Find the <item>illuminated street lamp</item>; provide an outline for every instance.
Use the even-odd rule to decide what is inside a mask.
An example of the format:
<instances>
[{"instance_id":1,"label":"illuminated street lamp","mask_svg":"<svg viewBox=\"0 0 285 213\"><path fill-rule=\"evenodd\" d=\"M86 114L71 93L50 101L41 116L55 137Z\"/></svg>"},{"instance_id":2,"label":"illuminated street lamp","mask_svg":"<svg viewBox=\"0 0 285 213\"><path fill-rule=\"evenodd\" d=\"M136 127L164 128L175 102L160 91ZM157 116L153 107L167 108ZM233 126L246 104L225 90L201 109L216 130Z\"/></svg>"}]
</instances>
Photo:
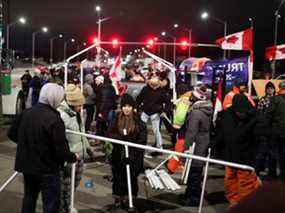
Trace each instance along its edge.
<instances>
[{"instance_id":1,"label":"illuminated street lamp","mask_svg":"<svg viewBox=\"0 0 285 213\"><path fill-rule=\"evenodd\" d=\"M173 39L174 44L173 47L173 63L175 67L176 61L176 44L177 38L174 36L164 31L160 34L165 37L167 36Z\"/></svg>"},{"instance_id":2,"label":"illuminated street lamp","mask_svg":"<svg viewBox=\"0 0 285 213\"><path fill-rule=\"evenodd\" d=\"M6 32L6 43L7 41L6 46L7 52L9 52L10 46L10 28L15 25L19 23L19 24L24 25L25 25L27 21L25 17L21 17L16 21L12 23L8 24L7 23Z\"/></svg>"},{"instance_id":3,"label":"illuminated street lamp","mask_svg":"<svg viewBox=\"0 0 285 213\"><path fill-rule=\"evenodd\" d=\"M71 43L69 42L74 43L75 43L75 39L73 37L72 39L66 40L64 43L64 62L66 60L67 54L67 47L68 43Z\"/></svg>"},{"instance_id":4,"label":"illuminated street lamp","mask_svg":"<svg viewBox=\"0 0 285 213\"><path fill-rule=\"evenodd\" d=\"M50 30L46 27L42 27L41 30L37 31L32 33L32 65L34 68L35 58L35 47L36 35L40 33L46 33Z\"/></svg>"},{"instance_id":5,"label":"illuminated street lamp","mask_svg":"<svg viewBox=\"0 0 285 213\"><path fill-rule=\"evenodd\" d=\"M101 8L98 4L95 8L96 13L97 12L101 12Z\"/></svg>"},{"instance_id":6,"label":"illuminated street lamp","mask_svg":"<svg viewBox=\"0 0 285 213\"><path fill-rule=\"evenodd\" d=\"M208 12L204 12L201 14L201 18L204 20L208 19L209 17L209 16Z\"/></svg>"},{"instance_id":7,"label":"illuminated street lamp","mask_svg":"<svg viewBox=\"0 0 285 213\"><path fill-rule=\"evenodd\" d=\"M227 35L227 30L228 26L227 25L227 21L224 21L216 17L212 16L209 16L211 15L207 12L205 11L201 13L201 18L202 20L206 20L211 19L218 23L222 24L224 27L224 37L228 36ZM226 50L224 50L223 59L226 59Z\"/></svg>"},{"instance_id":8,"label":"illuminated street lamp","mask_svg":"<svg viewBox=\"0 0 285 213\"><path fill-rule=\"evenodd\" d=\"M64 37L62 36L64 35L60 34L56 36L51 38L50 41L50 62L52 65L53 61L53 55L54 41L56 39L61 39Z\"/></svg>"},{"instance_id":9,"label":"illuminated street lamp","mask_svg":"<svg viewBox=\"0 0 285 213\"><path fill-rule=\"evenodd\" d=\"M109 20L110 18L111 20L111 17L103 18L101 18L101 13L102 9L101 6L97 5L96 7L95 5L95 11L97 12L98 18L98 23L97 21L98 27L98 48L96 59L98 67L100 64L100 58L101 50L100 46L101 48L101 44L100 41L101 43L102 33L102 23Z\"/></svg>"},{"instance_id":10,"label":"illuminated street lamp","mask_svg":"<svg viewBox=\"0 0 285 213\"><path fill-rule=\"evenodd\" d=\"M192 29L190 28L185 27L181 27L180 25L176 23L176 24L173 25L173 27L174 29L181 28L186 31L188 32L189 45L189 49L188 56L190 59L191 55L191 47L190 43L192 42ZM206 16L207 16L207 14L203 15Z\"/></svg>"}]
</instances>

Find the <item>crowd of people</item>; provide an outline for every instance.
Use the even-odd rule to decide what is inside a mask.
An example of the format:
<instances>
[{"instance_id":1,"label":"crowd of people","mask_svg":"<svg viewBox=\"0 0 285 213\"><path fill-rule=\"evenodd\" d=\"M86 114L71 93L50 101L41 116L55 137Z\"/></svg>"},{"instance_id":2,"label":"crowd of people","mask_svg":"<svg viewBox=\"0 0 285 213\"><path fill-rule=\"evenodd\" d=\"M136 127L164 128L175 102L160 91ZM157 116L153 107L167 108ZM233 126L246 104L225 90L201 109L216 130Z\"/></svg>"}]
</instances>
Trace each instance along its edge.
<instances>
[{"instance_id":1,"label":"crowd of people","mask_svg":"<svg viewBox=\"0 0 285 213\"><path fill-rule=\"evenodd\" d=\"M18 144L17 149L15 170L24 173L24 182L25 186L22 212L35 212L35 207L38 194L42 191L44 213L69 212L70 195L71 164L76 162L76 188L82 178L84 160L88 158L94 158L94 152L86 137L65 132L65 128L78 132L87 132L102 136L144 145L150 144L163 150L164 143L161 134L162 123L171 137L173 150L179 142L183 142L183 151L187 151L195 144L195 155L205 157L210 147L216 157L230 162L252 166L257 171L250 171L226 167L224 181L225 195L232 208L236 207L243 200L262 186L261 179L272 180L278 179L285 180L285 146L283 142L285 135L285 81L279 84L278 92L274 85L270 82L266 84L265 91L266 95L257 102L247 93L246 86L235 83L231 91L224 96L223 109L213 125L214 104L211 90L203 84L191 90L186 84L177 84L178 100L172 102L172 93L169 80L164 73L151 72L145 86L136 98L128 94L118 97L114 87L108 75L101 73L95 75L91 73L85 74L84 79L83 93L81 93L76 75L69 79L69 85L63 90L63 85L62 71L52 70L48 78L44 75L31 77L27 71L22 78L23 88L28 101L31 95L31 106L16 119L10 130L8 135L10 139ZM146 153L142 150L130 148L130 157L126 158L123 146L112 144L110 150L110 162L112 170L113 191L115 206L125 208L128 200L128 192L125 168L126 164L130 164L131 172L132 193L135 198L138 194L138 177L144 170L144 157L151 158L155 157L154 153ZM185 193L183 197L185 206L198 206L200 201L204 162L193 160ZM149 141L146 127L149 121L154 135L154 141ZM80 113L84 107L86 115L83 120Z\"/></svg>"}]
</instances>

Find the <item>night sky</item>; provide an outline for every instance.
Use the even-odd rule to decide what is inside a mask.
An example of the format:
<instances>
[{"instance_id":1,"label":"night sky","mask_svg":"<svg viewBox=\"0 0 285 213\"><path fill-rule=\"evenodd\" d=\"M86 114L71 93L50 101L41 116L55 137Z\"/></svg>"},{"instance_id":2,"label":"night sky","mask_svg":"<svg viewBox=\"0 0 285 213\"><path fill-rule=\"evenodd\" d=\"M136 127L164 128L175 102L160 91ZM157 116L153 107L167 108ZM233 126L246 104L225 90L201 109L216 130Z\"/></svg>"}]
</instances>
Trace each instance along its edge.
<instances>
[{"instance_id":1,"label":"night sky","mask_svg":"<svg viewBox=\"0 0 285 213\"><path fill-rule=\"evenodd\" d=\"M278 6L281 0L175 0L100 0L18 0L10 0L10 21L15 20L18 16L23 15L29 19L29 25L25 28L20 26L13 28L12 35L14 38L11 44L13 48L23 51L23 54L30 54L31 32L43 25L49 26L51 30L51 34L39 37L39 45L44 47L37 53L46 57L48 52L48 39L52 34L63 33L68 37L75 37L82 41L88 40L92 35L96 35L97 26L96 24L97 16L94 10L94 5L98 4L103 7L102 13L104 17L112 16L112 19L103 25L103 40L108 40L115 35L119 35L124 41L143 41L147 36L159 34L163 30L169 30L174 23L178 23L188 28L193 28L193 42L208 43L214 43L215 40L223 35L223 26L215 22L208 20L206 23L200 20L200 12L205 9L211 14L220 19L229 21L229 33L238 32L250 26L249 17L254 18L255 26L255 41L254 45L256 58L255 69L262 70L268 69L268 63L265 63L264 54L264 48L273 44L274 16L274 12ZM221 51L193 48L193 56L207 56L211 58L218 58L222 55ZM285 19L281 17L279 28L279 43L285 43ZM172 35L183 36L188 35L182 30L172 31ZM56 56L60 57L62 44L58 41L56 45L57 49ZM280 12L285 17L285 6ZM232 56L239 56L239 53L232 53Z\"/></svg>"}]
</instances>

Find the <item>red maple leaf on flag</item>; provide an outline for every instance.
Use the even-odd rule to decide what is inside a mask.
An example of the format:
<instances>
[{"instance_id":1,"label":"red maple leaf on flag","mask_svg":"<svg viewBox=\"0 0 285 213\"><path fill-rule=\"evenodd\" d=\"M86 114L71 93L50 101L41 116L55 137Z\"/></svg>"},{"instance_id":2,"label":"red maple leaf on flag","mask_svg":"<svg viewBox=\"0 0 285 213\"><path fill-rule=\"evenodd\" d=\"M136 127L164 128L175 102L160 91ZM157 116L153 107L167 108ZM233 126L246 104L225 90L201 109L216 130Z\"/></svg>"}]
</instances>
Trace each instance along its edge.
<instances>
[{"instance_id":1,"label":"red maple leaf on flag","mask_svg":"<svg viewBox=\"0 0 285 213\"><path fill-rule=\"evenodd\" d=\"M226 39L226 42L229 43L234 44L240 39L238 37L234 35L235 36L232 36Z\"/></svg>"}]
</instances>

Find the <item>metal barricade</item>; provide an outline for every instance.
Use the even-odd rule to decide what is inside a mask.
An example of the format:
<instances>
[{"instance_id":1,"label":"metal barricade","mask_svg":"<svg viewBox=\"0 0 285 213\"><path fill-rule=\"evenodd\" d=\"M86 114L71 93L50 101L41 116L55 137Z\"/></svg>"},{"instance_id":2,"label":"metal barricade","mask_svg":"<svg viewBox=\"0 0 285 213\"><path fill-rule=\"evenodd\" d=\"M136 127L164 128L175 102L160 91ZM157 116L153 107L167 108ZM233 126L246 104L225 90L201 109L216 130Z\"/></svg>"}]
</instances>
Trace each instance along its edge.
<instances>
[{"instance_id":1,"label":"metal barricade","mask_svg":"<svg viewBox=\"0 0 285 213\"><path fill-rule=\"evenodd\" d=\"M125 154L127 159L129 156L129 147L137 148L140 149L162 153L174 156L174 155L185 158L194 160L198 160L206 163L204 172L204 176L200 201L199 209L199 213L201 213L203 204L205 190L208 173L208 168L210 163L231 167L244 170L254 171L254 168L246 165L238 164L220 160L212 159L210 157L210 149L208 152L208 156L206 157L197 156L193 154L189 154L166 150L153 147L144 145L136 144L130 142L99 136L68 130L65 131L69 133L75 134L102 141L107 142L123 145L125 148ZM130 208L133 208L132 188L131 183L130 166L127 162L126 166L127 180L128 187L129 205ZM74 202L74 192L75 170L75 164L73 164L72 169L72 173L71 202L70 209L71 213L75 213ZM19 173L15 172L0 188L1 193L7 185L12 182Z\"/></svg>"},{"instance_id":2,"label":"metal barricade","mask_svg":"<svg viewBox=\"0 0 285 213\"><path fill-rule=\"evenodd\" d=\"M209 148L208 152L208 156L206 157L197 156L193 154L189 154L181 153L173 151L161 149L149 146L137 144L125 141L99 136L68 130L65 130L69 133L76 134L90 138L106 142L109 142L117 144L122 145L125 147L125 154L127 159L129 156L129 147L131 147L145 150L158 152L161 153L168 154L172 156L176 155L177 156L183 157L191 160L198 160L206 163L204 172L204 176L202 188L202 191L200 199L199 211L197 212L201 213L202 211L204 197L206 184L208 173L208 168L210 163L226 166L227 166L239 169L254 171L254 168L246 165L238 164L220 160L212 159L210 157L211 151ZM130 169L130 165L127 163L126 167L127 177L128 190L129 202L129 208L133 208L132 188L131 183Z\"/></svg>"}]
</instances>

